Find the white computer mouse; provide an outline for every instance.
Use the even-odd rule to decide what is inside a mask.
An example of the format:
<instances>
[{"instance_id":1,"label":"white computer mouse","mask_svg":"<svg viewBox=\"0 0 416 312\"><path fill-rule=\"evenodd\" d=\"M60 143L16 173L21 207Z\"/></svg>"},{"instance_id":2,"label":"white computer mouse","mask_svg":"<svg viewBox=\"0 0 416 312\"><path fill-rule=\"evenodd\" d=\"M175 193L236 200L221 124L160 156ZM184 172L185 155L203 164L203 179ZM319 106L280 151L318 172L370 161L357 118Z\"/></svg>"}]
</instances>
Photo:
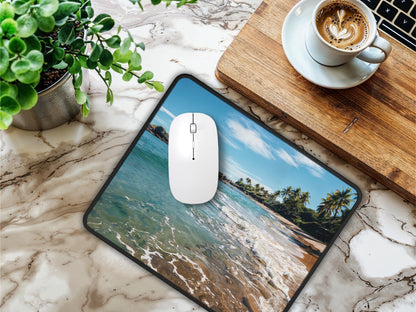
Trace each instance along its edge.
<instances>
[{"instance_id":1,"label":"white computer mouse","mask_svg":"<svg viewBox=\"0 0 416 312\"><path fill-rule=\"evenodd\" d=\"M169 178L170 190L175 199L186 204L201 204L210 201L214 196L216 192L218 184L219 161L218 150L218 137L216 125L213 119L207 115L202 113L185 113L175 117L170 126L168 152Z\"/></svg>"}]
</instances>

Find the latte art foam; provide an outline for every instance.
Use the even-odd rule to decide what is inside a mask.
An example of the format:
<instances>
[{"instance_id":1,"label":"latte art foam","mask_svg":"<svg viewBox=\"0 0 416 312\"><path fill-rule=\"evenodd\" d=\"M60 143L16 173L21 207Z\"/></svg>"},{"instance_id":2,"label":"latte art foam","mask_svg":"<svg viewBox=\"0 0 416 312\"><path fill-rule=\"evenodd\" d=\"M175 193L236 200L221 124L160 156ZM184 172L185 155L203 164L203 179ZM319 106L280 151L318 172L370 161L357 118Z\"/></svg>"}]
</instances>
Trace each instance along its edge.
<instances>
[{"instance_id":1,"label":"latte art foam","mask_svg":"<svg viewBox=\"0 0 416 312\"><path fill-rule=\"evenodd\" d=\"M367 42L369 30L367 21L363 14L355 7L350 4L340 2L338 3L332 3L321 9L316 18L316 24L319 32L323 39L332 45L338 48L348 50L355 50L361 48Z\"/></svg>"}]
</instances>

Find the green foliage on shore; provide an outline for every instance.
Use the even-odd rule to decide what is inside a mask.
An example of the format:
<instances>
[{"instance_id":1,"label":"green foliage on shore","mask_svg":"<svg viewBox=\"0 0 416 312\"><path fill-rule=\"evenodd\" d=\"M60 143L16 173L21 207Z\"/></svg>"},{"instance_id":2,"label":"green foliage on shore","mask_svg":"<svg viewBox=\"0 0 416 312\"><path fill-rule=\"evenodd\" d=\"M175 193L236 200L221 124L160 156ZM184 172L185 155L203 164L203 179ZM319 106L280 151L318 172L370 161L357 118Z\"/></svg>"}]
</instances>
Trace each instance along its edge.
<instances>
[{"instance_id":1,"label":"green foliage on shore","mask_svg":"<svg viewBox=\"0 0 416 312\"><path fill-rule=\"evenodd\" d=\"M326 197L322 199L316 210L307 207L310 199L310 192L304 192L299 188L294 188L291 186L272 192L269 191L259 184L252 185L251 178L244 180L241 178L233 184L243 192L275 212L281 215L298 226L308 234L325 243L329 242L347 216L350 209L350 204L354 201L353 197L356 196L350 188L335 191L331 193L327 193Z\"/></svg>"}]
</instances>

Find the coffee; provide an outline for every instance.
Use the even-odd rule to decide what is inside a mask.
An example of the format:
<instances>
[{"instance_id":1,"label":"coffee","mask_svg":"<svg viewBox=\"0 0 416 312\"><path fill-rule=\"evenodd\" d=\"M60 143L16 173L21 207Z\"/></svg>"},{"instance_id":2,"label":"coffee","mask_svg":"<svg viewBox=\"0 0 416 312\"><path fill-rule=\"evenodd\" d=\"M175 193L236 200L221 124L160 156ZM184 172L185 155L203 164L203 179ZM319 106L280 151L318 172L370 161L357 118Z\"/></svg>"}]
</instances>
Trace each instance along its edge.
<instances>
[{"instance_id":1,"label":"coffee","mask_svg":"<svg viewBox=\"0 0 416 312\"><path fill-rule=\"evenodd\" d=\"M347 50L354 50L359 49L366 44L369 36L369 24L362 12L352 4L340 1L338 2L334 2L322 8L316 15L316 24L318 31L323 39L336 48Z\"/></svg>"}]
</instances>

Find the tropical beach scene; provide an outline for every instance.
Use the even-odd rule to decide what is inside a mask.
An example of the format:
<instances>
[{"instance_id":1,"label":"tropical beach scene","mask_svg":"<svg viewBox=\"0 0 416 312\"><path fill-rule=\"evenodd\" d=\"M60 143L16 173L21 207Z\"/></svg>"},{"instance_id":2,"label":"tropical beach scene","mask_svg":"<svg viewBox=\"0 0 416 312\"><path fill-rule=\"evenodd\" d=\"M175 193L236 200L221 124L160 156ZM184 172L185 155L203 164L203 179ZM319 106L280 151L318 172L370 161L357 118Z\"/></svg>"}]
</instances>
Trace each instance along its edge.
<instances>
[{"instance_id":1,"label":"tropical beach scene","mask_svg":"<svg viewBox=\"0 0 416 312\"><path fill-rule=\"evenodd\" d=\"M89 227L115 244L213 311L282 311L290 300L357 202L357 190L239 112L191 80L181 78L173 89L87 217L87 223ZM220 173L217 193L210 202L200 205L187 205L176 201L170 193L168 173L168 157L169 127L174 117L186 112L200 112L210 115L217 124L220 155Z\"/></svg>"}]
</instances>

